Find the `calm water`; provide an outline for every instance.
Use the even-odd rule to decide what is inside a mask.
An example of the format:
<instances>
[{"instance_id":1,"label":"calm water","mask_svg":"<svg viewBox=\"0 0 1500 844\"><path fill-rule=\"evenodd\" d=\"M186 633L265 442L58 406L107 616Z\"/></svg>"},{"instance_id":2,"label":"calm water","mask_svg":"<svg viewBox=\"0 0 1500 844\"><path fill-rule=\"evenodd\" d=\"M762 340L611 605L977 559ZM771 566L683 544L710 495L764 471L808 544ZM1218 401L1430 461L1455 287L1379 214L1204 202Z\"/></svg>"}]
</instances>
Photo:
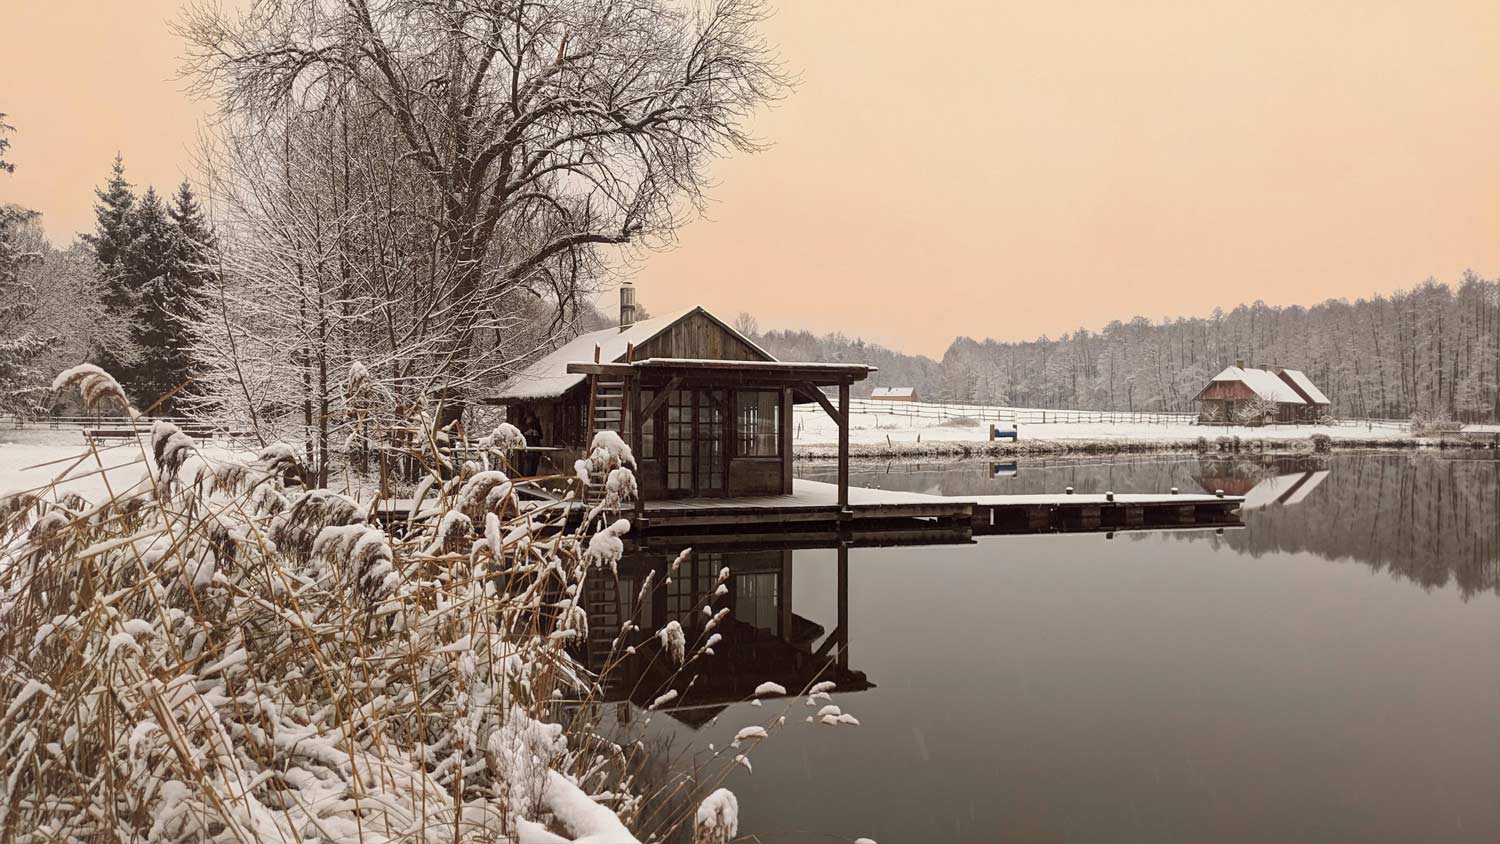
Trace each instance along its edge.
<instances>
[{"instance_id":1,"label":"calm water","mask_svg":"<svg viewBox=\"0 0 1500 844\"><path fill-rule=\"evenodd\" d=\"M968 546L852 549L841 568L835 550L769 551L720 556L703 553L641 609L659 619L693 617L693 600L712 592L718 567L730 567L726 639L672 712L655 714L649 729L683 747L723 747L738 729L786 713L789 725L751 753L755 774L736 771L725 782L742 800L742 830L765 841L826 842L829 835L896 842L1076 841L1500 841L1500 462L1483 458L1374 453L1310 460L1225 462L1174 457L859 467L855 484L936 493L1221 489L1250 496L1243 529L1224 532L988 537ZM759 707L733 702L766 678L790 685L823 672L840 682L833 701L862 722L860 727L812 726L800 698ZM659 680L646 669L631 675L636 698L648 703ZM628 584L664 559L642 556L621 569ZM814 465L805 474L825 479L833 468ZM843 662L828 662L845 641Z\"/></svg>"}]
</instances>

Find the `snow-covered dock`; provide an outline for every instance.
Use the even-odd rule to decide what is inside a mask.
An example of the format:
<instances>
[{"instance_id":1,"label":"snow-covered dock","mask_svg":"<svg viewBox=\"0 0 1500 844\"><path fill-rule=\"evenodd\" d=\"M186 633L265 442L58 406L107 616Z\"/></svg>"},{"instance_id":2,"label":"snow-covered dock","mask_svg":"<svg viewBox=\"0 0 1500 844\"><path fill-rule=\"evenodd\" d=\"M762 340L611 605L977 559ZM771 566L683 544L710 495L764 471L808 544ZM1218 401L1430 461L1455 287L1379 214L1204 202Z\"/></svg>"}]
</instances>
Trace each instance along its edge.
<instances>
[{"instance_id":1,"label":"snow-covered dock","mask_svg":"<svg viewBox=\"0 0 1500 844\"><path fill-rule=\"evenodd\" d=\"M848 508L838 506L838 485L796 478L792 494L729 498L695 498L646 502L634 535L647 541L661 537L690 534L700 543L717 539L736 542L748 535L763 537L773 534L785 541L837 540L846 536L870 544L967 540L970 536L1003 533L1035 533L1240 525L1237 512L1243 497L1193 494L1082 494L951 496L850 487Z\"/></svg>"}]
</instances>

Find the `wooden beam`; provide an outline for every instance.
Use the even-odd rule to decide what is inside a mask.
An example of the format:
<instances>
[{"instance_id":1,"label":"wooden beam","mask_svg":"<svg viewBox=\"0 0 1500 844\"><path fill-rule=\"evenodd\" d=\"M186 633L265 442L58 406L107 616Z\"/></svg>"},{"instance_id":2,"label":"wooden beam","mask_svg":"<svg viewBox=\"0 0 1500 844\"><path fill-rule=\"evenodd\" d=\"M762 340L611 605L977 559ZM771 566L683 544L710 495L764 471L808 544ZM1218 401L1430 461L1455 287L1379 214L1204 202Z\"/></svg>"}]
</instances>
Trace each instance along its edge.
<instances>
[{"instance_id":1,"label":"wooden beam","mask_svg":"<svg viewBox=\"0 0 1500 844\"><path fill-rule=\"evenodd\" d=\"M629 364L570 362L566 366L566 371L570 374L601 375L613 375L621 377L625 377L634 372L634 368Z\"/></svg>"},{"instance_id":2,"label":"wooden beam","mask_svg":"<svg viewBox=\"0 0 1500 844\"><path fill-rule=\"evenodd\" d=\"M644 435L642 421L649 422L649 417L643 417L640 404L641 398L641 386L639 378L632 378L628 380L629 386L628 412L630 416L631 447L636 463L635 468L638 473L642 468L644 459L642 455ZM639 528L644 512L644 496L642 492L645 482L638 477L633 520Z\"/></svg>"},{"instance_id":3,"label":"wooden beam","mask_svg":"<svg viewBox=\"0 0 1500 844\"><path fill-rule=\"evenodd\" d=\"M836 418L839 424L838 461L838 496L841 515L849 514L849 427L850 384L846 382L839 385L839 414Z\"/></svg>"},{"instance_id":4,"label":"wooden beam","mask_svg":"<svg viewBox=\"0 0 1500 844\"><path fill-rule=\"evenodd\" d=\"M833 405L822 391L810 383L804 382L795 385L794 389L807 397L815 400L820 404L831 419L842 428L844 424L844 417ZM848 385L841 385L841 391L848 391Z\"/></svg>"},{"instance_id":5,"label":"wooden beam","mask_svg":"<svg viewBox=\"0 0 1500 844\"><path fill-rule=\"evenodd\" d=\"M669 396L681 386L683 379L679 376L672 378L663 388L659 390L653 399L642 411L641 418L650 421L667 401Z\"/></svg>"}]
</instances>

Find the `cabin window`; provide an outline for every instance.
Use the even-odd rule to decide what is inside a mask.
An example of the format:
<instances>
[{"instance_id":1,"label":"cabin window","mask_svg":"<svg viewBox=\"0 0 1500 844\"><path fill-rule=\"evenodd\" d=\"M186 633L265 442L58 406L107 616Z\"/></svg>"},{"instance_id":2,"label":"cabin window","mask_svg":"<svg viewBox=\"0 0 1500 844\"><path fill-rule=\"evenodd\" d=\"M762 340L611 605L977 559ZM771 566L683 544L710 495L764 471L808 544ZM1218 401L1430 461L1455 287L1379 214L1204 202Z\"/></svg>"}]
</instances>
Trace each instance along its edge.
<instances>
[{"instance_id":1,"label":"cabin window","mask_svg":"<svg viewBox=\"0 0 1500 844\"><path fill-rule=\"evenodd\" d=\"M722 603L723 599L715 596L719 571L723 564L723 555L719 553L694 553L690 561L666 582L666 606L668 619L678 621L685 626L690 626L700 621L703 607Z\"/></svg>"},{"instance_id":2,"label":"cabin window","mask_svg":"<svg viewBox=\"0 0 1500 844\"><path fill-rule=\"evenodd\" d=\"M742 391L737 395L738 429L738 455L748 457L778 457L780 450L780 406L781 394L776 391Z\"/></svg>"},{"instance_id":3,"label":"cabin window","mask_svg":"<svg viewBox=\"0 0 1500 844\"><path fill-rule=\"evenodd\" d=\"M737 620L754 628L766 631L774 635L779 635L778 572L761 572L736 575L734 584L735 600L734 615Z\"/></svg>"},{"instance_id":4,"label":"cabin window","mask_svg":"<svg viewBox=\"0 0 1500 844\"><path fill-rule=\"evenodd\" d=\"M693 417L693 392L686 390L676 390L668 398L666 431L667 445L667 474L668 488L674 490L690 490L694 487L691 458L692 452Z\"/></svg>"},{"instance_id":5,"label":"cabin window","mask_svg":"<svg viewBox=\"0 0 1500 844\"><path fill-rule=\"evenodd\" d=\"M650 419L642 419L641 446L641 452L639 456L643 459L651 459L655 457L654 437L655 431L654 421ZM654 390L642 390L640 396L640 405L642 409L649 407L655 396ZM630 415L634 417L635 413Z\"/></svg>"},{"instance_id":6,"label":"cabin window","mask_svg":"<svg viewBox=\"0 0 1500 844\"><path fill-rule=\"evenodd\" d=\"M697 429L698 487L700 493L722 492L725 486L724 482L725 422L728 413L726 392L721 390L703 390L698 393Z\"/></svg>"}]
</instances>

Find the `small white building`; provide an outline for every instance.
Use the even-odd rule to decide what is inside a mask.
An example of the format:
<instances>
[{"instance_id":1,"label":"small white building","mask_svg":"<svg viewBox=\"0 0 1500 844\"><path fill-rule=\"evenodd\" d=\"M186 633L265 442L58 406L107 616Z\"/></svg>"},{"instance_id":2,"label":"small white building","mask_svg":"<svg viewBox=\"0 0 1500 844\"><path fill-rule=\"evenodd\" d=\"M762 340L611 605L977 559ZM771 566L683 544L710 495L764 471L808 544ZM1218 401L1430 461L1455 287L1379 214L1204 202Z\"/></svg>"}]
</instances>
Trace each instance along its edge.
<instances>
[{"instance_id":1,"label":"small white building","mask_svg":"<svg viewBox=\"0 0 1500 844\"><path fill-rule=\"evenodd\" d=\"M875 401L904 402L914 402L919 400L914 387L875 387L872 392L870 398Z\"/></svg>"}]
</instances>

